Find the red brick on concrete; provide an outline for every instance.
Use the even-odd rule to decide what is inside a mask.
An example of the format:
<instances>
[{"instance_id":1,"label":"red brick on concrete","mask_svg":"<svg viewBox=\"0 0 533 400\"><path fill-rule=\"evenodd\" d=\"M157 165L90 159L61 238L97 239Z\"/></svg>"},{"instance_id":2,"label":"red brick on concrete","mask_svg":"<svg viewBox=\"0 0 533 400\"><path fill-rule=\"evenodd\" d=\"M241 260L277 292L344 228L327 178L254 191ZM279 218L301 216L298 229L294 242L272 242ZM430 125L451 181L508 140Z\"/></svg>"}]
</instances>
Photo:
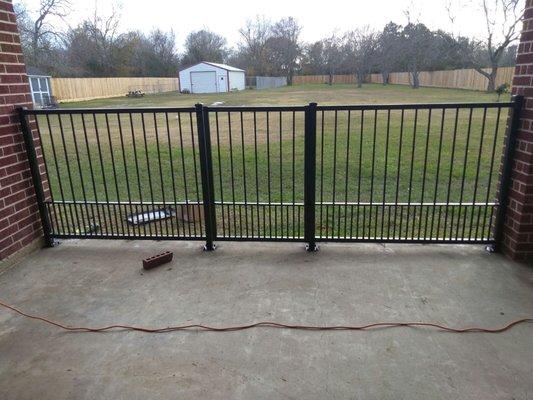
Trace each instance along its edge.
<instances>
[{"instance_id":1,"label":"red brick on concrete","mask_svg":"<svg viewBox=\"0 0 533 400\"><path fill-rule=\"evenodd\" d=\"M533 260L533 0L527 0L524 15L524 22L517 57L517 62L513 84L513 94L519 94L524 96L524 107L521 117L520 129L517 133L517 144L509 193L509 199L505 222L502 249L506 254L516 259L529 261Z\"/></svg>"},{"instance_id":2,"label":"red brick on concrete","mask_svg":"<svg viewBox=\"0 0 533 400\"><path fill-rule=\"evenodd\" d=\"M0 0L0 176L0 261L42 236L40 220L26 154L23 144L23 138L15 111L18 106L32 107L31 95L20 45L20 39L11 1Z\"/></svg>"}]
</instances>

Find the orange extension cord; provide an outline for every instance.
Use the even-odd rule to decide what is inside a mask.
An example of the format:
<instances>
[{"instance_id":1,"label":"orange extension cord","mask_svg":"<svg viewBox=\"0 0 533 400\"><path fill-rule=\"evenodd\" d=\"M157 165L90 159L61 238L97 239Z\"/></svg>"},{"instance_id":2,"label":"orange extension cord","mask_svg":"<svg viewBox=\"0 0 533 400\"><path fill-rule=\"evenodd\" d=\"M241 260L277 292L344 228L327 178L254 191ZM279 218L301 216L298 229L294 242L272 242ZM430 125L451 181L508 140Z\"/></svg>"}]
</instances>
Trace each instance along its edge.
<instances>
[{"instance_id":1,"label":"orange extension cord","mask_svg":"<svg viewBox=\"0 0 533 400\"><path fill-rule=\"evenodd\" d=\"M517 325L525 323L533 323L533 318L525 318L513 321L506 325L498 328L483 328L479 327L453 328L434 323L414 322L381 322L364 325L354 326L347 325L325 326L284 324L275 322L266 321L243 325L223 327L215 327L198 324L171 326L163 328L151 328L117 324L101 327L81 327L69 326L49 319L44 317L29 314L15 307L0 301L0 306L10 310L20 315L30 319L41 321L67 331L76 332L93 332L118 331L138 331L148 333L162 333L178 331L202 331L223 332L240 331L260 327L265 327L296 330L317 331L359 331L383 328L408 327L425 327L455 333L469 333L473 332L482 333L500 333L508 330Z\"/></svg>"}]
</instances>

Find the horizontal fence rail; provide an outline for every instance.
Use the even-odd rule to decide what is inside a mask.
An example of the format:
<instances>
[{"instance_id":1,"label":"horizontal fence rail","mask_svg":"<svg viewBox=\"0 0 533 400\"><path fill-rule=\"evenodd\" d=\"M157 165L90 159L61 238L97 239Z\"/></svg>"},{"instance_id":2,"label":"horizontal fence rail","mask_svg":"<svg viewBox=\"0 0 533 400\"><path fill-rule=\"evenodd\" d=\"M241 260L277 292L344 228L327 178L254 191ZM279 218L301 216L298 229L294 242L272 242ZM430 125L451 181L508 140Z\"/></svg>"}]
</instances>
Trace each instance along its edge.
<instances>
[{"instance_id":1,"label":"horizontal fence rail","mask_svg":"<svg viewBox=\"0 0 533 400\"><path fill-rule=\"evenodd\" d=\"M343 241L450 243L496 243L504 216L509 163L512 159L512 144L521 102L519 98L507 103L484 103L318 106L227 107L160 108L20 110L20 115L38 197L45 236L49 242L54 238L101 238L206 240L206 249L212 250L216 240L287 241L307 242L312 251L316 242Z\"/></svg>"}]
</instances>

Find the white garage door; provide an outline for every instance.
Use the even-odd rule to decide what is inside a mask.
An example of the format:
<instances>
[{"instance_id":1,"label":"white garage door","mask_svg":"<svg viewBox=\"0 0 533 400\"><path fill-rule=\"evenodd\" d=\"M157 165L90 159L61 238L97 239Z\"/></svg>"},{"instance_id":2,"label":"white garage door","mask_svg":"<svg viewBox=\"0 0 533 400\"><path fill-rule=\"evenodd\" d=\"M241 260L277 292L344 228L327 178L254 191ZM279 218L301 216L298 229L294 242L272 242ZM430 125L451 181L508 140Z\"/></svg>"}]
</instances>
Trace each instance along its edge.
<instances>
[{"instance_id":1,"label":"white garage door","mask_svg":"<svg viewBox=\"0 0 533 400\"><path fill-rule=\"evenodd\" d=\"M191 72L191 79L192 93L217 93L216 76L216 72L212 71L206 71L204 72Z\"/></svg>"}]
</instances>

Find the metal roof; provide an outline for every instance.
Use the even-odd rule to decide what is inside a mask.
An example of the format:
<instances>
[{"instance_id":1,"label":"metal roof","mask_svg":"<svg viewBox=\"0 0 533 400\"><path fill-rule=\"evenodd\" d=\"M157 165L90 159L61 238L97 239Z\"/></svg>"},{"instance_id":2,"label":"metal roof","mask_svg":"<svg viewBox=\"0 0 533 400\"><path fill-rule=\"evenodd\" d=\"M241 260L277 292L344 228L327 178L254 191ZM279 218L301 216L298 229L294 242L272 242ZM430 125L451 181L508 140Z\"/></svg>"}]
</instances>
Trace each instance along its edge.
<instances>
[{"instance_id":1,"label":"metal roof","mask_svg":"<svg viewBox=\"0 0 533 400\"><path fill-rule=\"evenodd\" d=\"M231 66L225 64L209 62L205 61L202 61L198 63L190 66L179 71L182 71L189 68L190 68L196 65L203 64L205 64L213 66L229 71L241 72L245 72L244 70Z\"/></svg>"},{"instance_id":2,"label":"metal roof","mask_svg":"<svg viewBox=\"0 0 533 400\"><path fill-rule=\"evenodd\" d=\"M27 66L26 69L28 77L29 76L35 76L46 77L50 77L50 75L37 68L31 66Z\"/></svg>"}]
</instances>

